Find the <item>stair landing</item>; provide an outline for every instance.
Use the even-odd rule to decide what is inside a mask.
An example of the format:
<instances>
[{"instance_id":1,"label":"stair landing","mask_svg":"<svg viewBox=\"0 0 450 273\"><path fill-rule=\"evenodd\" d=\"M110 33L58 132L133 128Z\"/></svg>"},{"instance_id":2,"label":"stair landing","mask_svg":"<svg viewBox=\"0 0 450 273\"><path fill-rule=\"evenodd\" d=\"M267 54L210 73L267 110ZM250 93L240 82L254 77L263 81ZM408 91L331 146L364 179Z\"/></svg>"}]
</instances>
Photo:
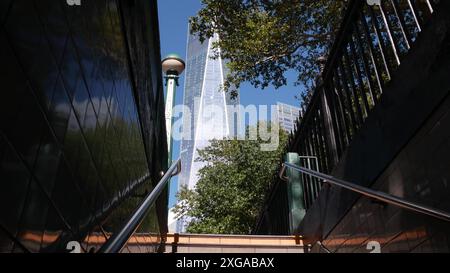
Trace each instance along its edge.
<instances>
[{"instance_id":1,"label":"stair landing","mask_svg":"<svg viewBox=\"0 0 450 273\"><path fill-rule=\"evenodd\" d=\"M176 234L168 234L166 244L166 253L252 253L304 253L303 241L301 236L288 236L254 235L233 235L199 234Z\"/></svg>"}]
</instances>

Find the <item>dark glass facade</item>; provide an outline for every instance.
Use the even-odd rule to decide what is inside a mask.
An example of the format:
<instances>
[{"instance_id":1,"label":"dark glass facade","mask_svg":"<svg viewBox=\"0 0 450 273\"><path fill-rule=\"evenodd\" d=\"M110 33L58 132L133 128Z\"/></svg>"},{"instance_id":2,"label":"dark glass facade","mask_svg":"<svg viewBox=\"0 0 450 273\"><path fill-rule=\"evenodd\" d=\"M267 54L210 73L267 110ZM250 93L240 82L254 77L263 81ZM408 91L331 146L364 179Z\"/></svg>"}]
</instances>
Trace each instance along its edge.
<instances>
[{"instance_id":1,"label":"dark glass facade","mask_svg":"<svg viewBox=\"0 0 450 273\"><path fill-rule=\"evenodd\" d=\"M90 251L90 244L98 247L99 237L103 240L117 229L136 207L157 180L156 174L167 167L167 147L165 140L163 93L161 77L157 8L154 1L117 1L109 0L81 1L81 6L69 6L65 0L13 1L2 0L0 4L0 79L0 252L29 252L64 251L68 241L79 241L83 251ZM138 231L158 236L164 231L164 206L168 200L160 200Z\"/></svg>"}]
</instances>

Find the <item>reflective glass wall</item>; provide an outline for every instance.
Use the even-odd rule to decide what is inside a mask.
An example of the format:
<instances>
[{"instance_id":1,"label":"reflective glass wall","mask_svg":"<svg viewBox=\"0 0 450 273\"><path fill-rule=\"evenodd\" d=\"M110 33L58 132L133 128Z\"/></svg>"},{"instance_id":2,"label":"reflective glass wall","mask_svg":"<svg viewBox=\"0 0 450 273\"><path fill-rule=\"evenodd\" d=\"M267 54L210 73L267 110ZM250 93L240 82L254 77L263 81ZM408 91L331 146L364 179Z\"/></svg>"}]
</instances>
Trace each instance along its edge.
<instances>
[{"instance_id":1,"label":"reflective glass wall","mask_svg":"<svg viewBox=\"0 0 450 273\"><path fill-rule=\"evenodd\" d=\"M155 139L165 134L160 73L159 36L155 3L146 3L139 7L130 7L129 1L98 0L94 1L81 1L81 6L69 6L65 0L24 0L4 1L0 2L0 163L0 252L29 252L64 251L69 241L81 242L81 251L93 251L89 245L96 247L118 228L152 188L152 176L166 159L167 151L153 151ZM134 8L147 9L134 17L141 21L146 37L152 43L145 45L127 45L131 36L126 30L124 11L134 13ZM153 73L137 79L134 70L144 70L131 61L130 55L139 50L157 53L141 65ZM157 213L154 209L139 231L158 236L159 230ZM136 6L146 1L134 1Z\"/></svg>"}]
</instances>

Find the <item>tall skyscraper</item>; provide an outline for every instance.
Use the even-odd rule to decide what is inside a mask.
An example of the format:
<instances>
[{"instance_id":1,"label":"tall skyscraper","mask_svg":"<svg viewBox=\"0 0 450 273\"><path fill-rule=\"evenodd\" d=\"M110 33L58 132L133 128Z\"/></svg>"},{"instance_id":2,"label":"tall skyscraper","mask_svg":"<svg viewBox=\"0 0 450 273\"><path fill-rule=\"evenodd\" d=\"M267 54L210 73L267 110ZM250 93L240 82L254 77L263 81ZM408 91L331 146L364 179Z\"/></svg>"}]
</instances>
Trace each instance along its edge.
<instances>
[{"instance_id":1,"label":"tall skyscraper","mask_svg":"<svg viewBox=\"0 0 450 273\"><path fill-rule=\"evenodd\" d=\"M289 133L290 132L294 130L296 121L299 117L301 108L297 107L279 102L277 102L277 120L279 123L281 128L287 132Z\"/></svg>"},{"instance_id":2,"label":"tall skyscraper","mask_svg":"<svg viewBox=\"0 0 450 273\"><path fill-rule=\"evenodd\" d=\"M219 40L218 34L213 37L201 43L197 36L188 34L185 81L184 92L184 104L188 110L183 113L183 138L181 142L181 147L180 154L182 162L182 171L179 178L178 185L179 190L183 185L193 190L198 180L198 172L205 164L205 162L195 162L198 155L198 150L207 147L211 139L222 139L234 135L237 126L238 114L230 110L228 106L239 105L238 99L231 99L231 95L220 90L227 73L226 62L219 57L213 58L218 52L213 49L213 43ZM186 219L178 221L177 232L185 231Z\"/></svg>"}]
</instances>

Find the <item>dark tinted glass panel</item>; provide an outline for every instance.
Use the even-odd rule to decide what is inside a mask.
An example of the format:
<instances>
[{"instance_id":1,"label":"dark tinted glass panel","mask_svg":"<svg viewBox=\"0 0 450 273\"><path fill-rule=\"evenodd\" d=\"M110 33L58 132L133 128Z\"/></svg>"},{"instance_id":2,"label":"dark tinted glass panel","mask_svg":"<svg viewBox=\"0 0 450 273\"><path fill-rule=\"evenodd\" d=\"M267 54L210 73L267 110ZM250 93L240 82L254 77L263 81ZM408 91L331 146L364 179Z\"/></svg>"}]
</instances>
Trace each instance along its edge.
<instances>
[{"instance_id":1,"label":"dark tinted glass panel","mask_svg":"<svg viewBox=\"0 0 450 273\"><path fill-rule=\"evenodd\" d=\"M85 84L81 77L80 76L77 86L73 101L73 106L79 122L80 122L82 126L85 118L86 110L89 102L89 94L86 89Z\"/></svg>"},{"instance_id":2,"label":"dark tinted glass panel","mask_svg":"<svg viewBox=\"0 0 450 273\"><path fill-rule=\"evenodd\" d=\"M45 227L45 222L47 214L49 207L49 200L42 190L38 185L36 181L32 181L30 185L25 206L22 213L22 217L20 223L20 228L17 236L17 240L23 245L31 252L38 252L40 249L40 247L44 233Z\"/></svg>"},{"instance_id":3,"label":"dark tinted glass panel","mask_svg":"<svg viewBox=\"0 0 450 273\"><path fill-rule=\"evenodd\" d=\"M51 52L54 57L57 64L59 65L63 56L65 45L69 36L68 35L69 30L66 21L61 5L59 4L51 3L55 0L39 0L39 4L35 5L37 14L40 21L42 23L44 32L50 46Z\"/></svg>"},{"instance_id":4,"label":"dark tinted glass panel","mask_svg":"<svg viewBox=\"0 0 450 273\"><path fill-rule=\"evenodd\" d=\"M82 144L82 140L80 130L77 119L76 118L75 113L72 109L69 119L66 133L64 143L64 151L69 164L71 168L76 169L78 162L78 156L79 150Z\"/></svg>"},{"instance_id":5,"label":"dark tinted glass panel","mask_svg":"<svg viewBox=\"0 0 450 273\"><path fill-rule=\"evenodd\" d=\"M0 133L0 163L2 162L4 154L6 153L7 144L3 136Z\"/></svg>"},{"instance_id":6,"label":"dark tinted glass panel","mask_svg":"<svg viewBox=\"0 0 450 273\"><path fill-rule=\"evenodd\" d=\"M0 206L1 224L6 230L12 234L17 233L18 224L28 190L28 186L30 178L27 170L22 162L12 148L8 145L5 152L6 152L1 165L0 176L1 174L0 187Z\"/></svg>"},{"instance_id":7,"label":"dark tinted glass panel","mask_svg":"<svg viewBox=\"0 0 450 273\"><path fill-rule=\"evenodd\" d=\"M13 127L6 133L10 141L18 151L23 158L25 159L29 166L33 166L34 162L39 146L41 140L43 125L44 127L44 117L32 95L30 89L27 89L21 98L22 104L17 118Z\"/></svg>"},{"instance_id":8,"label":"dark tinted glass panel","mask_svg":"<svg viewBox=\"0 0 450 273\"><path fill-rule=\"evenodd\" d=\"M92 149L94 148L95 140L92 138L94 138L97 125L97 118L96 114L92 105L89 100L89 102L87 106L85 117L83 125L83 131L85 135L89 148Z\"/></svg>"},{"instance_id":9,"label":"dark tinted glass panel","mask_svg":"<svg viewBox=\"0 0 450 273\"><path fill-rule=\"evenodd\" d=\"M55 179L57 172L60 159L61 151L56 141L48 128L44 128L47 129L43 136L37 158L34 170L35 175L43 189L50 196L53 189Z\"/></svg>"},{"instance_id":10,"label":"dark tinted glass panel","mask_svg":"<svg viewBox=\"0 0 450 273\"><path fill-rule=\"evenodd\" d=\"M81 78L81 72L76 54L73 44L70 39L68 39L66 45L63 58L61 64L60 68L65 86L71 99L72 99L75 92L79 83L82 79Z\"/></svg>"},{"instance_id":11,"label":"dark tinted glass panel","mask_svg":"<svg viewBox=\"0 0 450 273\"><path fill-rule=\"evenodd\" d=\"M0 26L2 26L4 21L8 14L9 10L12 0L4 0L0 2Z\"/></svg>"},{"instance_id":12,"label":"dark tinted glass panel","mask_svg":"<svg viewBox=\"0 0 450 273\"><path fill-rule=\"evenodd\" d=\"M54 251L62 252L66 250L67 242L72 240L72 233L54 208L50 207L47 214L46 221L45 231L42 240L41 248L41 252L56 252Z\"/></svg>"},{"instance_id":13,"label":"dark tinted glass panel","mask_svg":"<svg viewBox=\"0 0 450 273\"><path fill-rule=\"evenodd\" d=\"M32 86L32 89L42 106L47 109L51 101L53 89L58 72L56 64L53 59L39 19L32 5L27 1L15 1L5 24L5 29L8 34L9 39L21 66Z\"/></svg>"},{"instance_id":14,"label":"dark tinted glass panel","mask_svg":"<svg viewBox=\"0 0 450 273\"><path fill-rule=\"evenodd\" d=\"M118 225L137 207L136 199L122 207L123 198L128 200L131 182L149 171L144 149L144 140L141 135L141 122L146 122L149 129L161 125L148 117L141 121L137 117L138 108L135 104L129 70L130 64L140 71L149 71L148 64L132 64L125 46L124 30L116 1L85 1L81 7L69 7L65 1L44 0L31 3L25 0L5 1L0 3L0 58L4 64L0 68L3 89L0 93L0 222L6 233L19 242L14 244L4 236L0 236L0 251L24 252L28 249L33 252L66 251L67 242L97 236L101 230L100 225L115 209L120 208L117 219L107 218ZM164 111L144 99L142 111ZM148 78L144 77L139 92L146 94L154 92L146 82ZM131 32L139 36L145 32L138 23ZM83 245L83 251L87 251L89 246L94 243L89 238ZM139 52L146 52L149 48L138 48ZM151 61L160 64L159 58ZM7 10L10 14L3 20ZM145 47L156 46L145 43Z\"/></svg>"},{"instance_id":15,"label":"dark tinted glass panel","mask_svg":"<svg viewBox=\"0 0 450 273\"><path fill-rule=\"evenodd\" d=\"M91 232L84 238L83 243L83 244L85 248L88 253L95 253L101 246L103 242L105 242L107 238L103 232L101 227L99 226L93 228Z\"/></svg>"},{"instance_id":16,"label":"dark tinted glass panel","mask_svg":"<svg viewBox=\"0 0 450 273\"><path fill-rule=\"evenodd\" d=\"M2 83L4 91L0 93L0 107L1 111L0 120L0 129L6 131L10 130L14 125L24 102L26 88L27 86L26 80L16 59L13 52L10 47L5 33L2 28L0 31L0 57L3 62L9 64L0 67L0 72L2 76Z\"/></svg>"},{"instance_id":17,"label":"dark tinted glass panel","mask_svg":"<svg viewBox=\"0 0 450 273\"><path fill-rule=\"evenodd\" d=\"M85 199L90 209L94 210L95 206L95 199L97 187L97 184L101 182L100 181L97 171L92 161L88 161L87 169L86 173L87 175L85 179L80 186L83 196Z\"/></svg>"},{"instance_id":18,"label":"dark tinted glass panel","mask_svg":"<svg viewBox=\"0 0 450 273\"><path fill-rule=\"evenodd\" d=\"M71 107L69 98L67 94L61 78L58 79L55 85L55 88L48 116L48 119L55 133L57 138L60 143L64 143L64 140L71 111Z\"/></svg>"},{"instance_id":19,"label":"dark tinted glass panel","mask_svg":"<svg viewBox=\"0 0 450 273\"><path fill-rule=\"evenodd\" d=\"M81 194L78 188L72 178L71 179L72 175L64 162L62 162L59 167L57 177L55 181L55 184L51 198L62 215L66 221L72 228L76 228L79 223L80 209L80 205L83 201Z\"/></svg>"},{"instance_id":20,"label":"dark tinted glass panel","mask_svg":"<svg viewBox=\"0 0 450 273\"><path fill-rule=\"evenodd\" d=\"M0 253L6 253L11 252L13 247L14 243L11 239L10 235L8 235L0 226Z\"/></svg>"},{"instance_id":21,"label":"dark tinted glass panel","mask_svg":"<svg viewBox=\"0 0 450 273\"><path fill-rule=\"evenodd\" d=\"M108 195L104 187L100 183L96 185L98 186L97 187L95 201L95 208L94 206L95 215L102 215L104 206L109 206L109 202Z\"/></svg>"}]
</instances>

